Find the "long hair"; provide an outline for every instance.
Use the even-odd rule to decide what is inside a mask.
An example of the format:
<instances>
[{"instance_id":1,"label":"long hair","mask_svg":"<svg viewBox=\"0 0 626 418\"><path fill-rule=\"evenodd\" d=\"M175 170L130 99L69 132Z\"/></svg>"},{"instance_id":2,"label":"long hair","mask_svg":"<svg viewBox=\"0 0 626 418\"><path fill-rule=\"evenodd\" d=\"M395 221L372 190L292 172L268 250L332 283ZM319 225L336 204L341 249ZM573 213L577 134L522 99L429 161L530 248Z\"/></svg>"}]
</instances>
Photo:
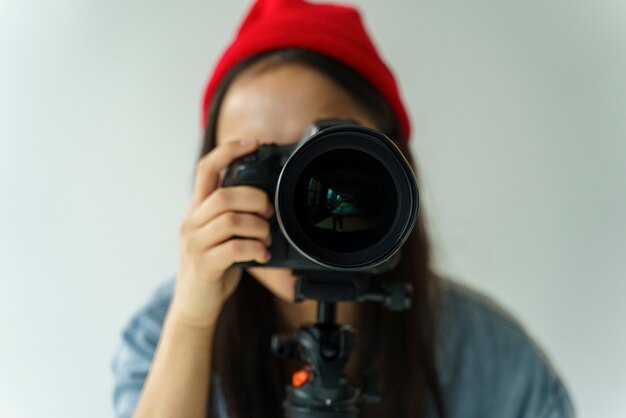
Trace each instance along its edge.
<instances>
[{"instance_id":1,"label":"long hair","mask_svg":"<svg viewBox=\"0 0 626 418\"><path fill-rule=\"evenodd\" d=\"M443 395L440 388L435 361L436 333L436 308L440 297L439 278L431 267L431 251L424 220L424 210L420 208L414 229L402 248L400 261L394 270L375 276L384 284L396 281L409 282L413 285L412 307L403 312L390 312L378 302L365 302L356 304L359 323L364 325L359 330L359 342L354 352L360 382L373 371L380 379L382 403L363 405L362 416L400 418L425 417L428 410L434 410L440 418L445 416ZM211 376L217 376L231 418L257 417L283 417L282 401L285 397L285 386L290 380L287 366L271 352L270 343L272 334L287 331L275 303L275 296L244 270L240 284L223 306L217 321L213 344ZM398 122L389 105L375 88L359 74L338 61L313 51L295 48L289 48L260 53L242 61L227 74L213 98L208 110L207 124L199 158L215 148L217 118L222 100L233 79L243 70L255 62L262 60L261 70L287 63L297 63L310 66L334 80L368 110L382 132L395 142L417 175L416 167ZM208 416L213 417L216 400L211 396L209 401Z\"/></svg>"}]
</instances>

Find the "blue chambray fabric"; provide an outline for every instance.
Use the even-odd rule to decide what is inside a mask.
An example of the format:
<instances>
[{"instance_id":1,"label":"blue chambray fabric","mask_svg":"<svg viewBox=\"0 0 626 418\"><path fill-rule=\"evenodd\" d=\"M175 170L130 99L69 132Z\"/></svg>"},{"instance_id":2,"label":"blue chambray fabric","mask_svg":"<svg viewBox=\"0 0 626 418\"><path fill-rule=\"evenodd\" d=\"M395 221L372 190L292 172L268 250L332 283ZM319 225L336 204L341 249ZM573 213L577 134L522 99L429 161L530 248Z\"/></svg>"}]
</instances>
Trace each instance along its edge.
<instances>
[{"instance_id":1,"label":"blue chambray fabric","mask_svg":"<svg viewBox=\"0 0 626 418\"><path fill-rule=\"evenodd\" d=\"M546 356L521 325L505 310L483 294L449 279L443 279L443 299L438 326L439 331L437 365L449 418L479 417L484 418L566 418L575 417L575 410L566 388ZM114 383L112 398L116 418L131 418L134 411L155 351L174 287L173 277L160 285L145 304L131 318L122 331L120 341L111 361ZM217 375L212 377L212 396L216 396L218 417L228 418Z\"/></svg>"}]
</instances>

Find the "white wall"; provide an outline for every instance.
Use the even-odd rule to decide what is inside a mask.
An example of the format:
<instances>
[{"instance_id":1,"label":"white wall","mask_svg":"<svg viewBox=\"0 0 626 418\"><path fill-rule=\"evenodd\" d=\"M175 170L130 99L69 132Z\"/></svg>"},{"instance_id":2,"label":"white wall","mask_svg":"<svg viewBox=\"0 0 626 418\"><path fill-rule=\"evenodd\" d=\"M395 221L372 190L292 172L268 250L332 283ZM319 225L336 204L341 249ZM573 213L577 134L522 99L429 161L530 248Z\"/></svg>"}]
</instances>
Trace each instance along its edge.
<instances>
[{"instance_id":1,"label":"white wall","mask_svg":"<svg viewBox=\"0 0 626 418\"><path fill-rule=\"evenodd\" d=\"M246 7L245 1L70 1L0 0L0 351L0 417L111 417L109 361L123 324L157 284L175 272L177 263L177 228L189 195L194 161L200 138L199 105L204 81ZM480 0L472 1L359 1L379 45L397 73L416 128L412 145L422 173L423 208L430 223L440 269L492 295L518 316L545 349L570 388L581 417L626 417L626 336L624 303L626 262L626 117L626 6L618 1L509 2Z\"/></svg>"}]
</instances>

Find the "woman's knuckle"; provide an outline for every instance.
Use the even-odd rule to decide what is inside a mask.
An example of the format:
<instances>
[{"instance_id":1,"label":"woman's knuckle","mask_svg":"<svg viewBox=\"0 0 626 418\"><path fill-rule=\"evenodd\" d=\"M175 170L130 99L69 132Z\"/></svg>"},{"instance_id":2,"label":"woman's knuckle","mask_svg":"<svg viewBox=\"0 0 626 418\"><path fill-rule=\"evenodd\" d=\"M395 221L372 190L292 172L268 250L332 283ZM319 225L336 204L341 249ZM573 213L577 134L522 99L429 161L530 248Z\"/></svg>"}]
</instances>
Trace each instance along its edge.
<instances>
[{"instance_id":1,"label":"woman's knuckle","mask_svg":"<svg viewBox=\"0 0 626 418\"><path fill-rule=\"evenodd\" d=\"M204 171L208 170L212 163L212 152L208 152L210 153L205 154L199 161L197 165L198 169Z\"/></svg>"},{"instance_id":2,"label":"woman's knuckle","mask_svg":"<svg viewBox=\"0 0 626 418\"><path fill-rule=\"evenodd\" d=\"M237 214L233 212L228 212L224 217L224 219L225 227L229 229L233 229L237 227L239 224L239 218Z\"/></svg>"},{"instance_id":3,"label":"woman's knuckle","mask_svg":"<svg viewBox=\"0 0 626 418\"><path fill-rule=\"evenodd\" d=\"M198 245L198 240L197 236L193 235L191 235L184 240L183 243L185 250L189 253L194 253Z\"/></svg>"},{"instance_id":4,"label":"woman's knuckle","mask_svg":"<svg viewBox=\"0 0 626 418\"><path fill-rule=\"evenodd\" d=\"M179 223L178 228L178 236L181 237L181 238L186 236L189 228L188 222L189 224L188 218L185 218Z\"/></svg>"},{"instance_id":5,"label":"woman's knuckle","mask_svg":"<svg viewBox=\"0 0 626 418\"><path fill-rule=\"evenodd\" d=\"M220 206L225 207L227 206L231 198L230 196L230 192L227 188L221 187L219 188L218 188L213 192L215 196L214 197L216 204Z\"/></svg>"},{"instance_id":6,"label":"woman's knuckle","mask_svg":"<svg viewBox=\"0 0 626 418\"><path fill-rule=\"evenodd\" d=\"M229 242L229 256L232 258L236 257L243 250L242 241L240 240L234 239Z\"/></svg>"}]
</instances>

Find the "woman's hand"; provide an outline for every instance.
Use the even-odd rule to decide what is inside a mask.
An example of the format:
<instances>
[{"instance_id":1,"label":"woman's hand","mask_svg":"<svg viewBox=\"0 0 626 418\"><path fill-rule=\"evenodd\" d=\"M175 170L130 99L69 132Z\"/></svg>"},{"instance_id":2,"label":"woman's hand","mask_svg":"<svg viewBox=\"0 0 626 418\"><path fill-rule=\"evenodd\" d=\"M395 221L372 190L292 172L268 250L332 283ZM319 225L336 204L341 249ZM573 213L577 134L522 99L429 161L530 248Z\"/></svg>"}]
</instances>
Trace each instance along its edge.
<instances>
[{"instance_id":1,"label":"woman's hand","mask_svg":"<svg viewBox=\"0 0 626 418\"><path fill-rule=\"evenodd\" d=\"M171 319L199 327L213 327L223 304L236 288L241 278L241 268L230 267L233 263L254 260L260 263L268 262L270 258L269 248L271 235L268 219L273 215L273 209L267 194L259 188L244 185L220 188L220 173L234 160L255 150L259 144L255 140L235 141L224 142L204 156L198 163L195 184L191 202L179 228L180 248L180 259L175 291L170 309ZM242 238L232 239L234 235Z\"/></svg>"}]
</instances>

